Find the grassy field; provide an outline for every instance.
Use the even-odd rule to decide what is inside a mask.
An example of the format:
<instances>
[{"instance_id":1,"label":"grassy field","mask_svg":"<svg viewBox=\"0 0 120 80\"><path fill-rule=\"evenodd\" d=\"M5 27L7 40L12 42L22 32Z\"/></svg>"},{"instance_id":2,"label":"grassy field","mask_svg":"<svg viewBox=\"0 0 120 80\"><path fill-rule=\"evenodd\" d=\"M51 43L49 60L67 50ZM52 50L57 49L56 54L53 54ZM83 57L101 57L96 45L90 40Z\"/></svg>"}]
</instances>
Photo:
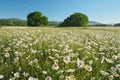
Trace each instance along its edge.
<instances>
[{"instance_id":1,"label":"grassy field","mask_svg":"<svg viewBox=\"0 0 120 80\"><path fill-rule=\"evenodd\" d=\"M26 27L4 27L0 28L0 80L120 80L120 28L110 27L88 27L86 28L82 27L80 28L76 27L72 28L72 27L67 28L45 27L36 28L34 27L30 28Z\"/></svg>"}]
</instances>

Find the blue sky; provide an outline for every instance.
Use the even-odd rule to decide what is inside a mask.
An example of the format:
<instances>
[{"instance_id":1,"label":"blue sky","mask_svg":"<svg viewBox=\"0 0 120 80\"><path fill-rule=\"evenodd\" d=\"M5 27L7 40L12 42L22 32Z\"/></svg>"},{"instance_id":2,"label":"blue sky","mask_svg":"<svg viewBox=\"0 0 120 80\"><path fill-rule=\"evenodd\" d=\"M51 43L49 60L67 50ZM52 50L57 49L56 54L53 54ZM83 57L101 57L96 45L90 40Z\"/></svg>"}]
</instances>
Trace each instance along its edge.
<instances>
[{"instance_id":1,"label":"blue sky","mask_svg":"<svg viewBox=\"0 0 120 80\"><path fill-rule=\"evenodd\" d=\"M27 14L34 11L39 11L43 13L43 15L47 16L50 22L51 21L62 21L67 17L75 12L80 12L86 14L89 18L89 20L96 21L103 23L120 23L120 0L0 0L0 18L15 18L26 19Z\"/></svg>"}]
</instances>

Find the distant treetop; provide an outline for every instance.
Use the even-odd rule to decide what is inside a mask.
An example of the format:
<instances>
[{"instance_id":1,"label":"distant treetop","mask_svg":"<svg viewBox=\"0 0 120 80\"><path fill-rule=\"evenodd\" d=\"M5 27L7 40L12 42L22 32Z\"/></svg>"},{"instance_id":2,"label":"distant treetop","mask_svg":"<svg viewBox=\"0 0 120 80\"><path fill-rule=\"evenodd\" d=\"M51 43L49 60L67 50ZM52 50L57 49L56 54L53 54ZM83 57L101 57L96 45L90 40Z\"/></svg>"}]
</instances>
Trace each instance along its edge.
<instances>
[{"instance_id":1,"label":"distant treetop","mask_svg":"<svg viewBox=\"0 0 120 80\"><path fill-rule=\"evenodd\" d=\"M48 19L45 15L44 17L41 12L37 11L34 12L30 13L29 13L27 17L27 25L30 26L41 26L48 25Z\"/></svg>"},{"instance_id":2,"label":"distant treetop","mask_svg":"<svg viewBox=\"0 0 120 80\"><path fill-rule=\"evenodd\" d=\"M88 25L88 18L85 14L79 13L75 13L71 15L64 20L59 26L63 27L67 26L65 27L70 26L81 26L79 27L83 26L83 27Z\"/></svg>"}]
</instances>

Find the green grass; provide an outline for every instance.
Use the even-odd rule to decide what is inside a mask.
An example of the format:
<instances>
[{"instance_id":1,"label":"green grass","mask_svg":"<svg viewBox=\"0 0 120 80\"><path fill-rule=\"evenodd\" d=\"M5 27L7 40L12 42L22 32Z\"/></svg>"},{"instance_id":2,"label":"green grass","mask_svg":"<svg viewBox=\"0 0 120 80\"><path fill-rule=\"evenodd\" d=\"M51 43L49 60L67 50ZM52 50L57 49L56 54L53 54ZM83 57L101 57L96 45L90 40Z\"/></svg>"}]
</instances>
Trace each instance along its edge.
<instances>
[{"instance_id":1,"label":"green grass","mask_svg":"<svg viewBox=\"0 0 120 80\"><path fill-rule=\"evenodd\" d=\"M3 80L31 80L35 78L37 80L90 80L119 80L120 78L120 28L116 27L85 27L87 28L81 27L82 28L76 27L63 28L49 27L42 27L38 28L34 27L4 27L0 28L0 79Z\"/></svg>"}]
</instances>

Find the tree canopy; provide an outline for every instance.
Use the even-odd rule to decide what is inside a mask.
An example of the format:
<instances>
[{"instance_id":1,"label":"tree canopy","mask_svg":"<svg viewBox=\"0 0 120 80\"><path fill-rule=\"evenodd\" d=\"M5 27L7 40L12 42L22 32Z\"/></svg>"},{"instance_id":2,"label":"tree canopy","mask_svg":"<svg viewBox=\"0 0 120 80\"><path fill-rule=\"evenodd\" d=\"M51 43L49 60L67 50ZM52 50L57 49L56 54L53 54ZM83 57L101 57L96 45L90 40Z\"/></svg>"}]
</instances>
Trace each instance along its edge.
<instances>
[{"instance_id":1,"label":"tree canopy","mask_svg":"<svg viewBox=\"0 0 120 80\"><path fill-rule=\"evenodd\" d=\"M30 26L41 26L48 25L48 19L45 15L44 17L41 12L37 11L30 13L27 15L27 25Z\"/></svg>"},{"instance_id":2,"label":"tree canopy","mask_svg":"<svg viewBox=\"0 0 120 80\"><path fill-rule=\"evenodd\" d=\"M85 14L79 13L75 13L71 15L69 16L71 17L67 17L59 26L63 27L66 26L83 26L83 27L88 25L88 18Z\"/></svg>"}]
</instances>

